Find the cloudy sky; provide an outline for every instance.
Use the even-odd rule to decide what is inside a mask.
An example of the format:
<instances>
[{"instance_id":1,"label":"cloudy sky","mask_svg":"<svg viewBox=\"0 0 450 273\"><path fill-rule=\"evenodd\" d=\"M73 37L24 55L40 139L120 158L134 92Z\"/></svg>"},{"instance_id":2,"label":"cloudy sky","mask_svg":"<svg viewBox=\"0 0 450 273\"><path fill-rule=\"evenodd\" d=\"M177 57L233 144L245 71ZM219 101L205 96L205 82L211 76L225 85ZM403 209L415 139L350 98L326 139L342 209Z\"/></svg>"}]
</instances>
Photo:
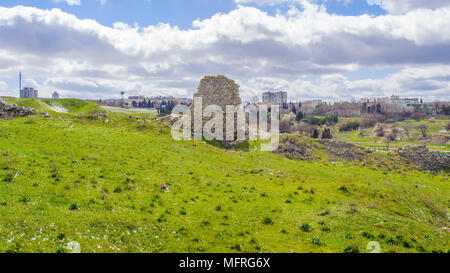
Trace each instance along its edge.
<instances>
[{"instance_id":1,"label":"cloudy sky","mask_svg":"<svg viewBox=\"0 0 450 273\"><path fill-rule=\"evenodd\" d=\"M269 89L285 89L292 101L318 98L330 101L397 94L406 97L421 97L427 101L450 100L450 0L134 0L130 1L118 0L0 0L0 96L18 96L18 73L22 70L25 85L38 88L42 97L48 97L56 90L65 97L88 98L88 99L118 97L122 90L129 94L191 96L203 75L225 75L237 81L241 87L241 96L248 99Z\"/></svg>"}]
</instances>

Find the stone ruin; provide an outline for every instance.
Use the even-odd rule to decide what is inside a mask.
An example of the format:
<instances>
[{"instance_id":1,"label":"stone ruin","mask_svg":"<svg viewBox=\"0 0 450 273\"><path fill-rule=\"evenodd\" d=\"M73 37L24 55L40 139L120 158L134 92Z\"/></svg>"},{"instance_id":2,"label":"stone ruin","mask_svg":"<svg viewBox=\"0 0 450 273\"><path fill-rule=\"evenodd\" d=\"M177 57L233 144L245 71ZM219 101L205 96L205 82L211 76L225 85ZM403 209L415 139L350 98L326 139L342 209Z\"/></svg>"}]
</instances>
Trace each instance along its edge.
<instances>
[{"instance_id":1,"label":"stone ruin","mask_svg":"<svg viewBox=\"0 0 450 273\"><path fill-rule=\"evenodd\" d=\"M327 139L333 139L333 136L330 128L325 128L325 129L322 134L322 140Z\"/></svg>"},{"instance_id":2,"label":"stone ruin","mask_svg":"<svg viewBox=\"0 0 450 273\"><path fill-rule=\"evenodd\" d=\"M426 146L407 146L402 148L399 148L398 153L400 156L411 162L412 162L418 166L423 170L436 171L443 169L450 170L450 156L441 154L438 152L433 152L428 150Z\"/></svg>"},{"instance_id":3,"label":"stone ruin","mask_svg":"<svg viewBox=\"0 0 450 273\"><path fill-rule=\"evenodd\" d=\"M324 145L325 149L331 154L338 158L351 161L362 161L364 158L366 154L367 150L364 149L353 144L348 143L334 140L325 139L320 141L321 144Z\"/></svg>"},{"instance_id":4,"label":"stone ruin","mask_svg":"<svg viewBox=\"0 0 450 273\"><path fill-rule=\"evenodd\" d=\"M224 113L224 118L223 122L224 134L222 142L228 147L231 147L237 145L243 141L237 141L237 122L235 118L235 141L227 141L226 138L225 128L227 127L225 110L226 112L226 106L230 105L235 106L241 105L242 101L239 94L239 85L235 83L236 82L222 75L217 76L205 76L201 81L198 87L198 92L194 94L194 99L200 97L202 98L202 103L203 109L211 105L216 105L220 107ZM192 124L192 130L194 130L194 105L191 106ZM210 119L203 117L203 125L209 121Z\"/></svg>"},{"instance_id":5,"label":"stone ruin","mask_svg":"<svg viewBox=\"0 0 450 273\"><path fill-rule=\"evenodd\" d=\"M204 108L210 105L217 105L221 107L224 112L227 105L231 105L236 106L242 104L242 101L239 94L239 85L232 80L222 75L217 76L206 76L202 79L198 88L198 92L194 94L194 98L198 97L202 97L203 104L203 108Z\"/></svg>"},{"instance_id":6,"label":"stone ruin","mask_svg":"<svg viewBox=\"0 0 450 273\"><path fill-rule=\"evenodd\" d=\"M25 108L26 107L15 105L17 104L8 104L4 102L4 101L0 99L0 119L13 119L27 116L34 115L35 114L34 110Z\"/></svg>"},{"instance_id":7,"label":"stone ruin","mask_svg":"<svg viewBox=\"0 0 450 273\"><path fill-rule=\"evenodd\" d=\"M300 160L313 160L315 159L312 151L310 146L292 137L287 136L287 137L282 138L278 147L276 151L273 152L280 154L284 154L287 158L291 159Z\"/></svg>"}]
</instances>

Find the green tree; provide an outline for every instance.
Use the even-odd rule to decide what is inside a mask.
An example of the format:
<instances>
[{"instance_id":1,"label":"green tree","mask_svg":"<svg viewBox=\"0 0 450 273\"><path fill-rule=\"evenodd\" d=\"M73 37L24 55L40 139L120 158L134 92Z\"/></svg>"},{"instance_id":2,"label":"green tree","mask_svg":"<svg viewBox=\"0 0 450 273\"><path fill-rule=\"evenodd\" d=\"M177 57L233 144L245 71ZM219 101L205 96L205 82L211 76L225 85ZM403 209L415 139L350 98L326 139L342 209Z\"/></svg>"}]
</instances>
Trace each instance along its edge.
<instances>
[{"instance_id":1,"label":"green tree","mask_svg":"<svg viewBox=\"0 0 450 273\"><path fill-rule=\"evenodd\" d=\"M299 122L304 118L303 112L300 111L296 113L296 121Z\"/></svg>"}]
</instances>

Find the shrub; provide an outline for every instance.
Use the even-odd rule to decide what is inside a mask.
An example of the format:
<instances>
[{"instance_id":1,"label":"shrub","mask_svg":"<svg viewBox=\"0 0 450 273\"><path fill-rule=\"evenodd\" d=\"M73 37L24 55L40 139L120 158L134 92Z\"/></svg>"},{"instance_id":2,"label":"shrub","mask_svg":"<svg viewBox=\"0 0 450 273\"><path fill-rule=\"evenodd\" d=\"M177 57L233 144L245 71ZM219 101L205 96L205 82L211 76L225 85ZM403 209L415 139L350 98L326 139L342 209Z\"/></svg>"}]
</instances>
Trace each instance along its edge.
<instances>
[{"instance_id":1,"label":"shrub","mask_svg":"<svg viewBox=\"0 0 450 273\"><path fill-rule=\"evenodd\" d=\"M427 116L427 114L422 112L416 112L412 114L411 117L413 119L417 119L417 120L426 118Z\"/></svg>"},{"instance_id":2,"label":"shrub","mask_svg":"<svg viewBox=\"0 0 450 273\"><path fill-rule=\"evenodd\" d=\"M336 114L330 113L328 114L327 115L324 120L324 123L331 124L335 124L339 122L339 118Z\"/></svg>"},{"instance_id":3,"label":"shrub","mask_svg":"<svg viewBox=\"0 0 450 273\"><path fill-rule=\"evenodd\" d=\"M297 112L295 120L298 122L299 122L304 118L304 114L301 112Z\"/></svg>"},{"instance_id":4,"label":"shrub","mask_svg":"<svg viewBox=\"0 0 450 273\"><path fill-rule=\"evenodd\" d=\"M312 125L321 125L325 124L325 119L319 118L317 118L313 116L311 116L307 117L304 121L305 122Z\"/></svg>"},{"instance_id":5,"label":"shrub","mask_svg":"<svg viewBox=\"0 0 450 273\"><path fill-rule=\"evenodd\" d=\"M314 129L312 125L305 123L300 123L302 124L298 124L291 128L292 133L295 132L299 132L301 134L307 134L307 135L311 134Z\"/></svg>"},{"instance_id":6,"label":"shrub","mask_svg":"<svg viewBox=\"0 0 450 273\"><path fill-rule=\"evenodd\" d=\"M319 138L319 134L320 134L318 129L314 129L314 132L313 132L311 137L315 139L318 139Z\"/></svg>"},{"instance_id":7,"label":"shrub","mask_svg":"<svg viewBox=\"0 0 450 273\"><path fill-rule=\"evenodd\" d=\"M345 132L357 130L358 129L360 125L359 123L354 121L351 121L347 123L340 126L339 129L341 132Z\"/></svg>"},{"instance_id":8,"label":"shrub","mask_svg":"<svg viewBox=\"0 0 450 273\"><path fill-rule=\"evenodd\" d=\"M290 125L288 120L282 120L280 123L280 131L283 132L288 132L290 129Z\"/></svg>"},{"instance_id":9,"label":"shrub","mask_svg":"<svg viewBox=\"0 0 450 273\"><path fill-rule=\"evenodd\" d=\"M309 223L305 223L301 225L300 230L304 231L305 232L311 232L312 230L312 228L310 224Z\"/></svg>"},{"instance_id":10,"label":"shrub","mask_svg":"<svg viewBox=\"0 0 450 273\"><path fill-rule=\"evenodd\" d=\"M395 141L397 138L397 134L393 133L392 133L387 136L385 137L390 141Z\"/></svg>"},{"instance_id":11,"label":"shrub","mask_svg":"<svg viewBox=\"0 0 450 273\"><path fill-rule=\"evenodd\" d=\"M268 217L265 217L262 222L264 225L273 225L274 223L272 219Z\"/></svg>"},{"instance_id":12,"label":"shrub","mask_svg":"<svg viewBox=\"0 0 450 273\"><path fill-rule=\"evenodd\" d=\"M372 119L364 119L359 122L360 129L361 128L370 128L375 126L377 122L376 120Z\"/></svg>"},{"instance_id":13,"label":"shrub","mask_svg":"<svg viewBox=\"0 0 450 273\"><path fill-rule=\"evenodd\" d=\"M429 127L427 125L423 124L421 125L420 125L416 128L419 130L420 130L423 137L427 137L427 132Z\"/></svg>"},{"instance_id":14,"label":"shrub","mask_svg":"<svg viewBox=\"0 0 450 273\"><path fill-rule=\"evenodd\" d=\"M359 248L357 246L353 245L346 247L343 252L344 253L355 254L360 253Z\"/></svg>"},{"instance_id":15,"label":"shrub","mask_svg":"<svg viewBox=\"0 0 450 273\"><path fill-rule=\"evenodd\" d=\"M322 216L326 216L330 214L329 210L325 210L321 212L317 215Z\"/></svg>"},{"instance_id":16,"label":"shrub","mask_svg":"<svg viewBox=\"0 0 450 273\"><path fill-rule=\"evenodd\" d=\"M383 127L381 125L380 127L376 129L377 135L379 137L383 137L385 136L385 132Z\"/></svg>"},{"instance_id":17,"label":"shrub","mask_svg":"<svg viewBox=\"0 0 450 273\"><path fill-rule=\"evenodd\" d=\"M327 226L322 226L321 229L321 231L329 233L331 232L331 228Z\"/></svg>"},{"instance_id":18,"label":"shrub","mask_svg":"<svg viewBox=\"0 0 450 273\"><path fill-rule=\"evenodd\" d=\"M322 244L322 242L319 236L314 236L314 237L310 239L312 244L316 245L317 246L321 246Z\"/></svg>"},{"instance_id":19,"label":"shrub","mask_svg":"<svg viewBox=\"0 0 450 273\"><path fill-rule=\"evenodd\" d=\"M10 243L6 250L6 253L10 253L8 254L15 253L19 253L21 249L21 244L16 241L14 241Z\"/></svg>"},{"instance_id":20,"label":"shrub","mask_svg":"<svg viewBox=\"0 0 450 273\"><path fill-rule=\"evenodd\" d=\"M364 232L361 233L361 236L367 239L375 239L375 236L369 233L364 231Z\"/></svg>"}]
</instances>

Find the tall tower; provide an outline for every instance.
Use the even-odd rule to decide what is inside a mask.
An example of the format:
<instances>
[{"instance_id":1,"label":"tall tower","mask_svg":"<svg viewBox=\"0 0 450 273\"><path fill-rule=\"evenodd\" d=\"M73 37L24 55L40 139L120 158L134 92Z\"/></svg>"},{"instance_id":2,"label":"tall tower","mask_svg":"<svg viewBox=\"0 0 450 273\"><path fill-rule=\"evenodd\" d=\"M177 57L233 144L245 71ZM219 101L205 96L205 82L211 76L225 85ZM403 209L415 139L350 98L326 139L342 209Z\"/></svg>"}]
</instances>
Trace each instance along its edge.
<instances>
[{"instance_id":1,"label":"tall tower","mask_svg":"<svg viewBox=\"0 0 450 273\"><path fill-rule=\"evenodd\" d=\"M123 108L124 106L124 96L125 92L123 90L121 93L121 103L120 107Z\"/></svg>"},{"instance_id":2,"label":"tall tower","mask_svg":"<svg viewBox=\"0 0 450 273\"><path fill-rule=\"evenodd\" d=\"M19 96L21 99L22 95L22 86L21 88L22 84L22 74L20 71L19 76Z\"/></svg>"}]
</instances>

